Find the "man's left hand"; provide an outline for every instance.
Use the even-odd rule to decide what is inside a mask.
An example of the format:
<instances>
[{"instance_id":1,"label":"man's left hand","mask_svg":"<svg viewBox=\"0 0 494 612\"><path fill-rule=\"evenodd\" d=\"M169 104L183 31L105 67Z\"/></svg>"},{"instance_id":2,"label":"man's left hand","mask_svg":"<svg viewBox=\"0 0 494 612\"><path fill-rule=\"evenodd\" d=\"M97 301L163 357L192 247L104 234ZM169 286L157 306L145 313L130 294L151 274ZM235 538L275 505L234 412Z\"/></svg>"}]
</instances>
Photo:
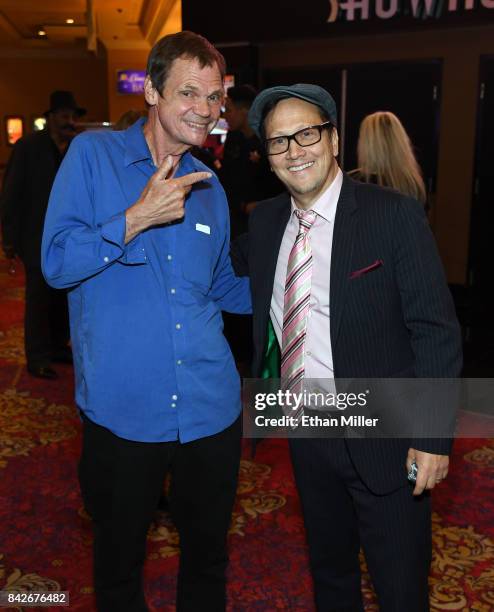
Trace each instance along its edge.
<instances>
[{"instance_id":1,"label":"man's left hand","mask_svg":"<svg viewBox=\"0 0 494 612\"><path fill-rule=\"evenodd\" d=\"M410 472L412 461L415 461L418 469L417 478L413 494L415 496L422 494L424 490L432 490L438 484L445 479L448 473L449 459L448 455L439 455L425 452L410 448L408 452L406 467Z\"/></svg>"}]
</instances>

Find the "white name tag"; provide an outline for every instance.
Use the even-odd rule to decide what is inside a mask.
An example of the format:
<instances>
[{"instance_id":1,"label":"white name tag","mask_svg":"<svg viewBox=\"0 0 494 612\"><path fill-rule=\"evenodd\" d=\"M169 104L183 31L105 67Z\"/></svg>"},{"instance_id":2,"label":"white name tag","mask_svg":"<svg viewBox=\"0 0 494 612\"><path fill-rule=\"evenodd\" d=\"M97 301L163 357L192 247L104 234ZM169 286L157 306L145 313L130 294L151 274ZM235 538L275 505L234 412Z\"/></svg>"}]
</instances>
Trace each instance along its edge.
<instances>
[{"instance_id":1,"label":"white name tag","mask_svg":"<svg viewBox=\"0 0 494 612\"><path fill-rule=\"evenodd\" d=\"M211 231L209 226L198 223L196 225L196 230L206 234L210 235Z\"/></svg>"}]
</instances>

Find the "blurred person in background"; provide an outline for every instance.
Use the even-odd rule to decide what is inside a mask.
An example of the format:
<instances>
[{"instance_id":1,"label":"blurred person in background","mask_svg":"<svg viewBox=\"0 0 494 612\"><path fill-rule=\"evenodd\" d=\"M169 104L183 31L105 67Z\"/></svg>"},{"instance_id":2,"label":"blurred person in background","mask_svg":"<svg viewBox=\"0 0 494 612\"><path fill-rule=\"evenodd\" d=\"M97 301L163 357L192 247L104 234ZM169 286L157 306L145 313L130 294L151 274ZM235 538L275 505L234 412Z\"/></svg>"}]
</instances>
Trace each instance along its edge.
<instances>
[{"instance_id":1,"label":"blurred person in background","mask_svg":"<svg viewBox=\"0 0 494 612\"><path fill-rule=\"evenodd\" d=\"M248 122L248 114L253 101L258 93L251 85L231 86L227 92L224 116L228 124L229 129L225 142L222 162L218 174L226 193L229 205L231 226L231 237L234 239L247 231L249 213L256 207L257 202L281 193L284 189L282 184L271 170L262 144ZM252 338L251 334L252 318L228 313L224 313L225 333L234 354L239 372L244 376L249 376L252 347Z\"/></svg>"},{"instance_id":2,"label":"blurred person in background","mask_svg":"<svg viewBox=\"0 0 494 612\"><path fill-rule=\"evenodd\" d=\"M258 201L271 197L283 191L283 187L276 177L271 171L262 145L257 136L248 124L248 113L257 92L251 85L243 85L228 88L224 116L228 124L229 128L224 147L223 157L219 177L225 190L229 203L231 223L231 233L232 239L247 230L248 216Z\"/></svg>"},{"instance_id":3,"label":"blurred person in background","mask_svg":"<svg viewBox=\"0 0 494 612\"><path fill-rule=\"evenodd\" d=\"M413 146L405 129L397 116L390 112L384 111L379 111L365 117L360 126L358 145L357 150L359 168L349 173L351 177L362 182L373 183L381 186L393 188L403 194L414 198L426 205L426 191L421 170L413 152Z\"/></svg>"},{"instance_id":4,"label":"blurred person in background","mask_svg":"<svg viewBox=\"0 0 494 612\"><path fill-rule=\"evenodd\" d=\"M52 362L71 363L72 357L69 345L69 330L66 291L51 288L44 280L41 269L41 238L50 192L58 169L72 139L76 134L75 120L85 114L86 110L78 106L72 93L68 91L54 91L50 97L50 107L45 113L47 124L44 130L27 135L16 142L9 160L0 197L3 248L8 259L19 256L24 264L26 279L24 333L26 358L28 372L33 376L46 379L55 379L59 376L52 366Z\"/></svg>"}]
</instances>

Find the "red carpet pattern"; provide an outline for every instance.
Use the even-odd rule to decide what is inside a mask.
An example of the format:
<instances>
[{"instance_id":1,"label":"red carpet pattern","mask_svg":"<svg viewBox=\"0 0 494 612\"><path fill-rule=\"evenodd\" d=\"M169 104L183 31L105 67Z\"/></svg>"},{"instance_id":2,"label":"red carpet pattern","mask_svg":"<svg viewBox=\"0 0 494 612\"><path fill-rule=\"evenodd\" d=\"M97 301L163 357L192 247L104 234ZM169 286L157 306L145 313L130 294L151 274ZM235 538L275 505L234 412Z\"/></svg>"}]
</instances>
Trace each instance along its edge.
<instances>
[{"instance_id":1,"label":"red carpet pattern","mask_svg":"<svg viewBox=\"0 0 494 612\"><path fill-rule=\"evenodd\" d=\"M22 274L9 275L6 260L0 261L0 587L24 591L36 589L70 591L70 610L89 612L95 610L91 574L91 526L82 506L77 480L77 463L80 447L80 424L73 402L72 372L70 366L56 367L61 375L59 381L42 381L29 377L25 369L22 344ZM261 443L255 460L251 460L247 444L242 463L236 504L230 532L229 609L233 612L288 610L308 612L314 609L301 514L289 463L286 441L274 440ZM494 604L494 444L492 440L469 439L457 441L452 461L451 476L434 493L434 560L430 582L432 610L437 611L492 612ZM146 593L151 611L172 611L178 558L178 536L167 515L158 513L149 533L148 560L145 570ZM364 596L368 612L378 610L362 557Z\"/></svg>"}]
</instances>

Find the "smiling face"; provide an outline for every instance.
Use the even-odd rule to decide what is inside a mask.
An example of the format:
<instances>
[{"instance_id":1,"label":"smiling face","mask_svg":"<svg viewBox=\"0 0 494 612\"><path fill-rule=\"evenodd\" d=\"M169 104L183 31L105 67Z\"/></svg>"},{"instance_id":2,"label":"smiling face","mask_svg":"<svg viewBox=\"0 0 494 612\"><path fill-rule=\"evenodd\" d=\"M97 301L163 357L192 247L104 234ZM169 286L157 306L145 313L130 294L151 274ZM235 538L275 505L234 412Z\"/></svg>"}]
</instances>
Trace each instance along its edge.
<instances>
[{"instance_id":1,"label":"smiling face","mask_svg":"<svg viewBox=\"0 0 494 612\"><path fill-rule=\"evenodd\" d=\"M201 146L219 118L224 95L221 73L217 65L201 67L197 59L177 58L172 65L160 96L148 76L145 85L145 99L151 105L150 116L154 114L153 122L156 128L154 136L159 141L159 148L171 153L180 153L192 146Z\"/></svg>"},{"instance_id":2,"label":"smiling face","mask_svg":"<svg viewBox=\"0 0 494 612\"><path fill-rule=\"evenodd\" d=\"M320 141L312 145L304 147L297 144L293 138L290 142L289 148L285 153L269 156L269 161L274 172L284 184L300 208L310 208L315 201L330 185L338 172L338 165L335 158L338 153L338 137L335 127L331 130L323 130ZM265 136L267 139L282 136L288 136L308 126L319 125L325 122L318 107L305 101L295 98L289 98L280 101L268 114L264 123Z\"/></svg>"}]
</instances>

